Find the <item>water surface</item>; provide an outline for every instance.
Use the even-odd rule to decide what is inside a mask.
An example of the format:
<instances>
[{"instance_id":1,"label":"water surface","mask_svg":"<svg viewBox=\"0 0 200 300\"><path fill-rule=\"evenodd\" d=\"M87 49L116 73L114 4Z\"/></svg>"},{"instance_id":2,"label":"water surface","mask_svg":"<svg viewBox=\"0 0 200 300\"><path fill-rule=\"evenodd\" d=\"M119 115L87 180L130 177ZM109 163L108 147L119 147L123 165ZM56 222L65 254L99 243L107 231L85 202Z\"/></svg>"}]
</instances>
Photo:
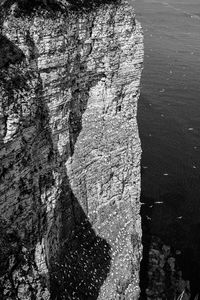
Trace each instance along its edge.
<instances>
[{"instance_id":1,"label":"water surface","mask_svg":"<svg viewBox=\"0 0 200 300\"><path fill-rule=\"evenodd\" d=\"M175 247L190 253L196 263L200 263L200 0L137 0L132 3L136 11L137 17L142 24L144 32L145 50L144 68L141 85L142 89L139 105L138 116L139 128L143 151L142 162L142 200L146 208L144 217L150 226L152 234L158 235Z\"/></svg>"}]
</instances>

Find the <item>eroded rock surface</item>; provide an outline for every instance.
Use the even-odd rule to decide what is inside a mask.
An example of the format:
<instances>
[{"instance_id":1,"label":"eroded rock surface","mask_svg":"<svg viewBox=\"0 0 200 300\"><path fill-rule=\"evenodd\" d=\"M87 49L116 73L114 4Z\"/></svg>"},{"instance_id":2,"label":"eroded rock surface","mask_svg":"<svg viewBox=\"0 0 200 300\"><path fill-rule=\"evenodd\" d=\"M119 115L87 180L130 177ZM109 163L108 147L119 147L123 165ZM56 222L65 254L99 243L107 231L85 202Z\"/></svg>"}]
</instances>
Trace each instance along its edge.
<instances>
[{"instance_id":1,"label":"eroded rock surface","mask_svg":"<svg viewBox=\"0 0 200 300\"><path fill-rule=\"evenodd\" d=\"M138 277L141 254L141 231L139 210L140 180L140 159L141 151L136 118L143 53L142 35L140 26L135 20L134 12L126 3L118 4L105 4L86 12L36 10L28 14L10 13L2 20L1 33L2 48L0 52L0 155L1 159L0 202L0 299L7 299L100 299L138 299L139 290Z\"/></svg>"}]
</instances>

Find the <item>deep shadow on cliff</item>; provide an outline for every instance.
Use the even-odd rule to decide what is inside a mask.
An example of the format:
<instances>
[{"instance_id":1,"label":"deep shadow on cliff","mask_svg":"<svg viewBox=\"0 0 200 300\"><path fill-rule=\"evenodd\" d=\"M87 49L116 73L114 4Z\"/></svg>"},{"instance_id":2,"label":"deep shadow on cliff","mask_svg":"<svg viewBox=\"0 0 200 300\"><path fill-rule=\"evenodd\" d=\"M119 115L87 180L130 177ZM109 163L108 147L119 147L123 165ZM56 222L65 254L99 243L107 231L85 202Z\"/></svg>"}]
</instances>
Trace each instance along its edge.
<instances>
[{"instance_id":1,"label":"deep shadow on cliff","mask_svg":"<svg viewBox=\"0 0 200 300\"><path fill-rule=\"evenodd\" d=\"M101 287L109 272L110 266L110 245L103 239L95 234L83 208L73 193L65 166L66 161L73 155L75 144L82 127L82 116L87 106L88 90L91 82L86 83L85 97L80 102L74 77L70 83L74 83L74 92L69 107L65 108L69 110L69 150L60 155L56 145L56 134L53 133L49 123L50 118L47 104L43 94L42 82L38 71L31 69L25 74L18 69L20 64L26 64L21 50L5 37L1 36L3 48L0 53L1 75L0 80L9 101L15 105L14 92L21 89L25 90L29 89L28 80L36 80L37 84L35 89L37 108L34 120L29 121L38 129L28 141L21 131L28 121L22 118L20 120L20 127L16 132L9 144L15 142L21 134L23 145L20 153L16 156L16 160L21 160L24 166L30 168L32 177L37 177L39 186L28 190L25 178L19 178L16 189L20 188L21 198L17 200L22 202L24 195L32 193L33 198L32 209L29 218L33 218L36 223L30 232L23 219L23 214L27 214L26 207L22 205L19 211L23 223L19 224L18 216L14 214L10 216L2 215L0 244L1 248L0 256L1 260L1 274L0 295L1 299L27 299L36 297L37 292L32 283L37 279L45 284L41 287L36 288L43 289L48 285L46 276L36 275L37 271L34 254L37 243L45 239L47 258L50 280L51 299L78 299L82 300L97 299ZM55 185L54 173L57 173L60 181L59 194L54 204L53 213L49 221L47 214L47 204L42 203L39 195L34 190L39 188L40 192L47 190ZM10 161L10 166L1 168L1 181L17 161ZM45 145L46 152L43 158L44 163L39 162L40 158L39 147L41 143ZM21 298L18 289L21 284L20 276L27 279L31 282L23 283L23 287L26 292L22 292ZM7 135L5 127L2 133L1 147L5 146L2 139ZM12 79L8 78L7 71L10 67L12 72ZM23 238L19 231L23 228L25 233ZM7 117L5 114L3 122L6 126ZM77 113L77 107L81 108ZM46 223L51 221L51 225ZM50 225L50 230L46 231ZM33 55L32 60L36 59ZM12 257L12 265L10 263Z\"/></svg>"},{"instance_id":2,"label":"deep shadow on cliff","mask_svg":"<svg viewBox=\"0 0 200 300\"><path fill-rule=\"evenodd\" d=\"M42 118L46 132L45 135L49 140L53 148L51 160L53 160L53 165L59 165L60 171L62 175L62 182L60 186L60 195L55 204L53 222L51 228L52 233L51 244L48 249L49 255L50 284L51 294L51 299L55 299L94 300L98 298L100 289L108 274L110 269L110 245L103 239L96 235L86 215L87 209L79 201L73 193L67 173L65 164L68 159L73 156L75 145L82 128L82 116L87 107L87 103L89 95L89 88L96 82L87 82L81 86L76 86L76 78L72 78L72 98L70 104L66 109L70 110L69 117L69 143L68 147L69 151L65 153L61 156L55 147L55 134L52 134L52 130L48 124L49 116L49 112L45 102L42 98L42 84L41 87L41 101L43 101L43 116ZM59 236L57 241L60 247L56 257L52 251L54 236L58 235L59 230ZM86 96L81 99L78 94L79 90L84 90ZM53 176L48 174L46 182L53 181ZM81 70L84 66L79 60L79 55L76 56ZM57 228L58 224L58 217L60 228ZM79 106L80 110L77 109Z\"/></svg>"},{"instance_id":3,"label":"deep shadow on cliff","mask_svg":"<svg viewBox=\"0 0 200 300\"><path fill-rule=\"evenodd\" d=\"M25 0L0 0L0 7L2 7L6 11L12 7L12 11L18 14L23 12L24 13L28 13L32 12L35 8L42 8L51 10L55 11L55 10L64 12L69 10L82 11L87 11L98 7L105 4L109 4L114 2L118 4L122 1L120 0L31 0L33 1Z\"/></svg>"},{"instance_id":4,"label":"deep shadow on cliff","mask_svg":"<svg viewBox=\"0 0 200 300\"><path fill-rule=\"evenodd\" d=\"M66 155L60 156L58 150L53 148L51 160L56 160L56 164L59 162L62 174L62 182L60 186L60 195L55 204L53 222L51 228L51 244L48 249L50 261L49 260L50 279L51 299L78 299L82 300L87 299L97 299L101 287L108 274L110 267L110 246L106 241L96 235L81 205L72 190L66 170L65 163L68 158ZM70 122L70 143L69 147L71 151L71 157L73 155L75 144L82 127L81 124L81 115L77 116L75 111L72 108ZM47 122L45 125L46 135L52 145L54 144L51 130L48 126L48 110L44 102L44 112L43 122ZM56 257L52 248L53 246L54 234L57 235L59 230L59 236L57 242L60 247ZM46 183L54 179L52 174L48 174L46 180L43 179ZM72 106L76 109L78 98L73 98ZM82 114L87 107L87 100L83 106ZM59 221L60 228L58 228L57 217Z\"/></svg>"}]
</instances>

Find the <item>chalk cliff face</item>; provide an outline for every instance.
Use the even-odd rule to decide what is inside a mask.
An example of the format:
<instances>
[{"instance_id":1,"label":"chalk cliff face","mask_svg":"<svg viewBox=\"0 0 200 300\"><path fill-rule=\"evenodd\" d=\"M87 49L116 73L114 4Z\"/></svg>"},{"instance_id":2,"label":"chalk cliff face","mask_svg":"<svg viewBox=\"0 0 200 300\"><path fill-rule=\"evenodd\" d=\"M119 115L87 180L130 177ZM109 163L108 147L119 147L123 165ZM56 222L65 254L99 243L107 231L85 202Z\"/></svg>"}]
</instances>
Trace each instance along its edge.
<instances>
[{"instance_id":1,"label":"chalk cliff face","mask_svg":"<svg viewBox=\"0 0 200 300\"><path fill-rule=\"evenodd\" d=\"M126 2L119 4L105 4L84 12L71 10L61 11L42 9L22 14L11 12L1 19L0 80L0 175L0 299L73 299L78 300L97 299L101 300L122 299L138 299L139 289L139 267L141 256L141 231L139 210L140 182L140 159L141 151L136 118L143 53L142 35L140 25L136 23L133 10Z\"/></svg>"}]
</instances>

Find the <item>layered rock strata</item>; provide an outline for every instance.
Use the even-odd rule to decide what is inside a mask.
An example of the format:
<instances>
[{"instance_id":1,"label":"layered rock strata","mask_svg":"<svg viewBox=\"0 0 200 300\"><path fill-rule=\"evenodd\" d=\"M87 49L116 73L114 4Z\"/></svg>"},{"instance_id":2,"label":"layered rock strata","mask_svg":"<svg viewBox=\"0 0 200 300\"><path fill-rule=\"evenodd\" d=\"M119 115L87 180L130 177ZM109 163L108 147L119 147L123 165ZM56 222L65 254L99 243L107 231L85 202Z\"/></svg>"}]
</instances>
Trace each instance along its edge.
<instances>
[{"instance_id":1,"label":"layered rock strata","mask_svg":"<svg viewBox=\"0 0 200 300\"><path fill-rule=\"evenodd\" d=\"M140 182L140 159L141 151L136 118L143 53L142 35L140 25L136 22L133 10L124 2L119 5L113 4L105 4L85 12L70 10L64 12L45 9L36 9L29 13L17 14L12 12L2 19L1 31L0 70L0 155L1 159L0 202L0 299L97 299L101 300L122 299L138 299L139 289L138 277L141 254L141 231L139 210Z\"/></svg>"}]
</instances>

